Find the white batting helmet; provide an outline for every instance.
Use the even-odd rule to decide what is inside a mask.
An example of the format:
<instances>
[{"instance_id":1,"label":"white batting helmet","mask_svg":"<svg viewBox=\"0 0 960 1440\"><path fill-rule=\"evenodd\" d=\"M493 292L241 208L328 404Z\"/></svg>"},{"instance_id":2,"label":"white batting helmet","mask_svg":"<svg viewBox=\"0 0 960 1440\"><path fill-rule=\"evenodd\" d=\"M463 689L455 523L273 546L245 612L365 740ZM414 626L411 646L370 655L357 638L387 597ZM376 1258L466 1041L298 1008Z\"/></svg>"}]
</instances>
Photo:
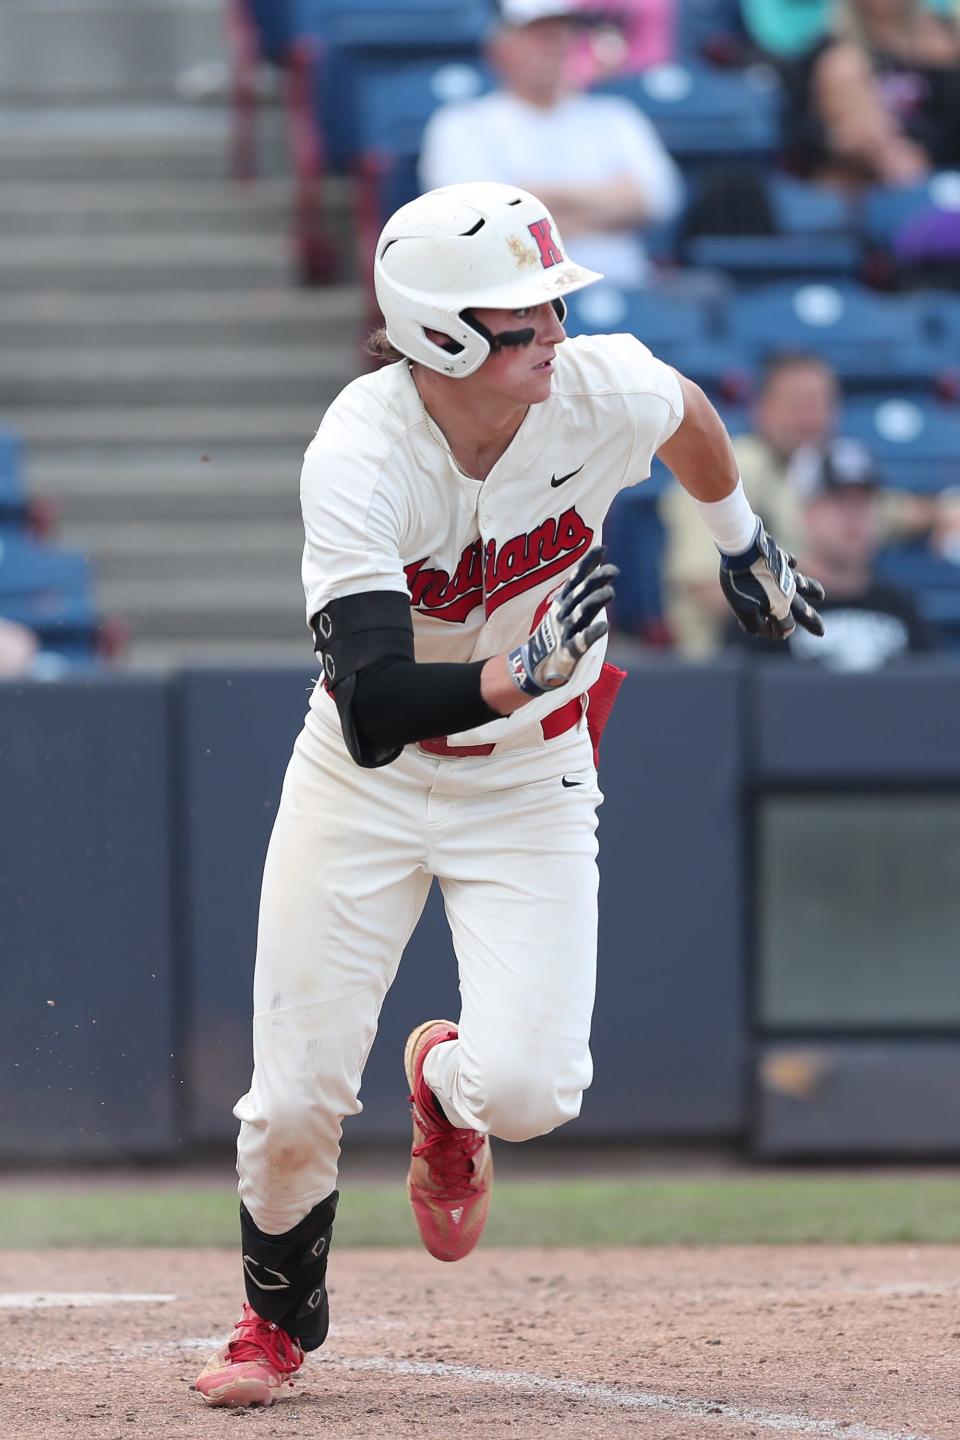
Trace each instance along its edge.
<instances>
[{"instance_id":1,"label":"white batting helmet","mask_svg":"<svg viewBox=\"0 0 960 1440\"><path fill-rule=\"evenodd\" d=\"M386 223L377 243L374 276L376 294L390 342L398 351L440 373L461 379L475 372L491 352L490 341L463 314L474 307L516 309L555 300L562 319L566 309L559 297L602 279L602 275L576 264L567 255L551 214L534 195L515 187L486 181L435 188L399 209ZM450 336L457 348L455 352L434 344L425 334L426 327Z\"/></svg>"}]
</instances>

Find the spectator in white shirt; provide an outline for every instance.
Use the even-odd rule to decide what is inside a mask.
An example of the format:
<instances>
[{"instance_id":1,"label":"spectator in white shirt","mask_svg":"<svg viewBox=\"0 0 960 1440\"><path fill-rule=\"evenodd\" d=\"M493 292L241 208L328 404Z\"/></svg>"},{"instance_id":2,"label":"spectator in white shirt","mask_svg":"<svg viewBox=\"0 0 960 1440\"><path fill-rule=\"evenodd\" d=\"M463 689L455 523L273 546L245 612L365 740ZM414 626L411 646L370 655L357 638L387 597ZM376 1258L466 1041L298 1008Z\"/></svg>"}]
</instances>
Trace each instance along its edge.
<instances>
[{"instance_id":1,"label":"spectator in white shirt","mask_svg":"<svg viewBox=\"0 0 960 1440\"><path fill-rule=\"evenodd\" d=\"M502 18L489 43L489 58L501 81L501 88L481 98L442 106L428 122L419 166L423 189L472 180L492 180L530 189L545 201L577 262L601 272L613 283L626 286L646 284L650 265L640 234L642 228L674 218L682 203L682 183L678 171L648 119L630 101L617 97L577 93L570 78L577 31L575 6L568 0L502 0Z\"/></svg>"}]
</instances>

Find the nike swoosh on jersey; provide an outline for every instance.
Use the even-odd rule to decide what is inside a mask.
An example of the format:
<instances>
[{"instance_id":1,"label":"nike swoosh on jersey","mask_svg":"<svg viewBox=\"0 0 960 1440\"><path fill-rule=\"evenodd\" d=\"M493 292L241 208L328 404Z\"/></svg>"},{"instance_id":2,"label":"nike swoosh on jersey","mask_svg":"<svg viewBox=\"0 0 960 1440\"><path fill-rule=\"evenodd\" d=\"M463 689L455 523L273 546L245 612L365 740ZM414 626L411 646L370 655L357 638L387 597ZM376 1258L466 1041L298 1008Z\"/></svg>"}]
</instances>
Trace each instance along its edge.
<instances>
[{"instance_id":1,"label":"nike swoosh on jersey","mask_svg":"<svg viewBox=\"0 0 960 1440\"><path fill-rule=\"evenodd\" d=\"M555 488L558 487L581 472L585 465L585 461L579 468L560 477L553 474L551 478L551 487Z\"/></svg>"},{"instance_id":2,"label":"nike swoosh on jersey","mask_svg":"<svg viewBox=\"0 0 960 1440\"><path fill-rule=\"evenodd\" d=\"M571 788L582 785L583 782L576 780L568 780L566 776L563 776L561 781L563 788Z\"/></svg>"}]
</instances>

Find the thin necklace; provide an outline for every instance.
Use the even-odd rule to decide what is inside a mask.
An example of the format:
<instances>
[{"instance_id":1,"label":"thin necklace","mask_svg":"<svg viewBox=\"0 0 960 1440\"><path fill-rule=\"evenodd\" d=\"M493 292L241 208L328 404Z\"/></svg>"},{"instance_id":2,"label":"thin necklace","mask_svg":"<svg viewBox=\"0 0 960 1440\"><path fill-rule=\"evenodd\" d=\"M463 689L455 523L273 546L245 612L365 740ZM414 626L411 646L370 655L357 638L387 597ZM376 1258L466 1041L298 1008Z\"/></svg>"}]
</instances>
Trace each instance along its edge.
<instances>
[{"instance_id":1,"label":"thin necklace","mask_svg":"<svg viewBox=\"0 0 960 1440\"><path fill-rule=\"evenodd\" d=\"M448 456L455 468L461 475L474 483L483 483L461 466L451 448L442 435L435 427L427 409L412 372L412 367L409 367L411 378L419 400L428 435Z\"/></svg>"}]
</instances>

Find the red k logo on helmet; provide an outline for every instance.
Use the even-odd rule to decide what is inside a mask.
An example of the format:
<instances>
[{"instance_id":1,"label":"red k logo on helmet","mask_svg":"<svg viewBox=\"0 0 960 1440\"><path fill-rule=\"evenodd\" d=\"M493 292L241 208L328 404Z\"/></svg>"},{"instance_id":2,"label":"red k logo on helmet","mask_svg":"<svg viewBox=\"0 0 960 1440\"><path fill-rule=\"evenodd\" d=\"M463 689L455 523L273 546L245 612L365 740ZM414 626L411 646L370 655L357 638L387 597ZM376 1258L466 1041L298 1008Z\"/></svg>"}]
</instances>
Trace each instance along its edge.
<instances>
[{"instance_id":1,"label":"red k logo on helmet","mask_svg":"<svg viewBox=\"0 0 960 1440\"><path fill-rule=\"evenodd\" d=\"M552 234L551 223L548 217L544 218L530 224L528 228L536 242L538 247L543 268L549 268L564 261L564 257Z\"/></svg>"}]
</instances>

